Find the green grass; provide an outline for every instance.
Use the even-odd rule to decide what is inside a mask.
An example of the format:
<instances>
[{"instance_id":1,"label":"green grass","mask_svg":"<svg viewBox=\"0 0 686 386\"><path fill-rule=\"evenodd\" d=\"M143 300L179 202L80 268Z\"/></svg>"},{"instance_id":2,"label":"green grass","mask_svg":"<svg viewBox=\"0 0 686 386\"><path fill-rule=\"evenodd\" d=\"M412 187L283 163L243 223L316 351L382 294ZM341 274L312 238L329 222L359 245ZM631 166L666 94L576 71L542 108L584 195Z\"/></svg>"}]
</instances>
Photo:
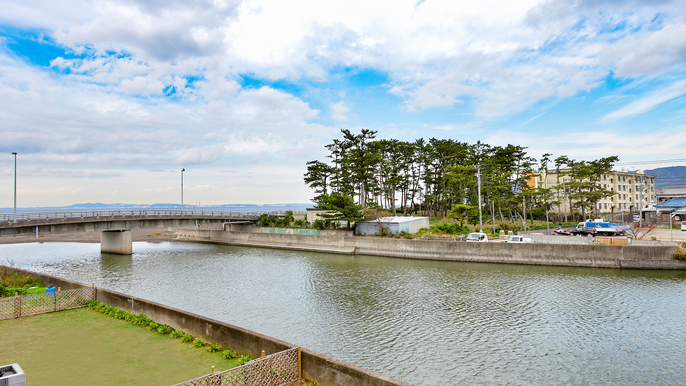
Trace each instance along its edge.
<instances>
[{"instance_id":1,"label":"green grass","mask_svg":"<svg viewBox=\"0 0 686 386\"><path fill-rule=\"evenodd\" d=\"M3 336L0 354L0 364L19 363L27 374L27 383L35 386L48 385L152 385L170 385L208 374L213 365L219 372L238 365L238 359L223 359L221 352L211 353L206 350L193 347L169 336L152 333L145 328L96 312L87 308L83 308L0 321L0 330Z\"/></svg>"}]
</instances>

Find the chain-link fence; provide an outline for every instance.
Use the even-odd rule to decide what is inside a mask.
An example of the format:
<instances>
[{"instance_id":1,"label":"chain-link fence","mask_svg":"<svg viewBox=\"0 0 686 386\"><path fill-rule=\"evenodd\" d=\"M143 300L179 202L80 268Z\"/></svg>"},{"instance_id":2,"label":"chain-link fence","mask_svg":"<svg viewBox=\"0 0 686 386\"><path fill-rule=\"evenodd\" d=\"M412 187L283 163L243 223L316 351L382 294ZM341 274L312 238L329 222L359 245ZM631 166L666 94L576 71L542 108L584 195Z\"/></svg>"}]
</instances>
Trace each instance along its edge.
<instances>
[{"instance_id":1,"label":"chain-link fence","mask_svg":"<svg viewBox=\"0 0 686 386\"><path fill-rule=\"evenodd\" d=\"M75 308L84 307L88 301L95 299L95 288L84 287L77 289L36 294L4 298L0 298L0 320L5 319L9 319L38 314Z\"/></svg>"},{"instance_id":2,"label":"chain-link fence","mask_svg":"<svg viewBox=\"0 0 686 386\"><path fill-rule=\"evenodd\" d=\"M238 367L214 374L211 374L175 385L173 386L276 386L289 385L299 382L301 374L301 347L297 347L270 355L263 358L256 359Z\"/></svg>"}]
</instances>

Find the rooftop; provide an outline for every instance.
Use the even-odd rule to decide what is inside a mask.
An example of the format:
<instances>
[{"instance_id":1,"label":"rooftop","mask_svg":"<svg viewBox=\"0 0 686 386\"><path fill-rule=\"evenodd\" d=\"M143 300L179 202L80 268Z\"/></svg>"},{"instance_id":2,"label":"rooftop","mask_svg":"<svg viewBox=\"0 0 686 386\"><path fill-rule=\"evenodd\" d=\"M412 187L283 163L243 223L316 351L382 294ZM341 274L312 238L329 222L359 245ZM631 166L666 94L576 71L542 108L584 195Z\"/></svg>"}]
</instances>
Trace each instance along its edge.
<instances>
[{"instance_id":1,"label":"rooftop","mask_svg":"<svg viewBox=\"0 0 686 386\"><path fill-rule=\"evenodd\" d=\"M686 206L686 197L677 197L663 202L655 205L656 208L681 208L685 206Z\"/></svg>"},{"instance_id":2,"label":"rooftop","mask_svg":"<svg viewBox=\"0 0 686 386\"><path fill-rule=\"evenodd\" d=\"M686 187L665 187L657 194L660 195L686 195Z\"/></svg>"},{"instance_id":3,"label":"rooftop","mask_svg":"<svg viewBox=\"0 0 686 386\"><path fill-rule=\"evenodd\" d=\"M365 221L363 222L375 222L380 221L386 223L400 223L411 222L423 219L428 219L428 217L382 217L377 220L373 220Z\"/></svg>"}]
</instances>

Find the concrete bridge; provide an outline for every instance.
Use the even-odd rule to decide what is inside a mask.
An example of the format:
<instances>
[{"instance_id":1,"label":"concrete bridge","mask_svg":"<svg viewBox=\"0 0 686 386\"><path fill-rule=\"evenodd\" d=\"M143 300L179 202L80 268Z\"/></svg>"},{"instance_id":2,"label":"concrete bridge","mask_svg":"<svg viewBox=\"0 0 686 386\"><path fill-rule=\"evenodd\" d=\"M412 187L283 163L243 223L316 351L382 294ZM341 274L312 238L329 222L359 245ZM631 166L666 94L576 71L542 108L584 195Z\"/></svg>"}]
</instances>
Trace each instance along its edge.
<instances>
[{"instance_id":1,"label":"concrete bridge","mask_svg":"<svg viewBox=\"0 0 686 386\"><path fill-rule=\"evenodd\" d=\"M20 235L58 233L142 228L197 227L202 225L230 223L255 223L261 214L278 215L282 212L240 212L166 209L156 209L154 210L110 210L88 211L27 213L17 213L15 220L14 214L0 214L0 236L15 236Z\"/></svg>"}]
</instances>

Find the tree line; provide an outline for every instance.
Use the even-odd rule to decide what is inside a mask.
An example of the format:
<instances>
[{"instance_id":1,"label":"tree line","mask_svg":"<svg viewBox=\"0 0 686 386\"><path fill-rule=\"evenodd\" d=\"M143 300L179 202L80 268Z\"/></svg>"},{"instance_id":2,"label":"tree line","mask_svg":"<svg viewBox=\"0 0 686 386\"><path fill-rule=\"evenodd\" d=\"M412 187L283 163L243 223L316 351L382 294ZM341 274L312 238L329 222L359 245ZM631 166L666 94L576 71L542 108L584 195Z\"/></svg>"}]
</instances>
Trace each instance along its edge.
<instances>
[{"instance_id":1,"label":"tree line","mask_svg":"<svg viewBox=\"0 0 686 386\"><path fill-rule=\"evenodd\" d=\"M473 222L478 213L480 191L481 207L494 223L496 219L514 221L543 216L563 200L569 200L570 206L581 211L583 216L596 210L598 200L615 194L600 185L600 176L610 171L619 158L614 156L591 161L579 161L563 156L553 159L551 154L544 154L539 161L527 154L525 147L515 145L495 146L480 142L472 144L451 139L420 139L410 142L393 139L376 139L377 131L362 129L358 134L343 128L342 137L326 145L328 161L315 160L307 162L307 171L304 176L305 183L315 191L314 203L320 208L333 210L338 220L353 221L361 219L365 209L389 210L393 215L417 213L440 218L448 216ZM554 165L558 179L567 178L565 184L544 188L527 183L533 176L546 171Z\"/></svg>"}]
</instances>

